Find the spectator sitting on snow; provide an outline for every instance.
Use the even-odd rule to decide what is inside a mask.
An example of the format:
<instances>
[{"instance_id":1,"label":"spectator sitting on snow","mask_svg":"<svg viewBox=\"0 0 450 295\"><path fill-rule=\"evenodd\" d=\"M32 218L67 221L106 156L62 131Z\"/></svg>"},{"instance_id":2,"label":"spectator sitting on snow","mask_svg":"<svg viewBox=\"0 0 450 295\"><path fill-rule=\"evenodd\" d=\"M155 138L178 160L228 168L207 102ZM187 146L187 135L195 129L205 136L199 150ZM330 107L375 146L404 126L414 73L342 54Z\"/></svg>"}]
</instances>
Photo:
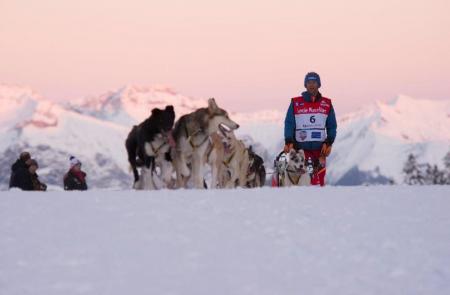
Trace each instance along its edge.
<instances>
[{"instance_id":1,"label":"spectator sitting on snow","mask_svg":"<svg viewBox=\"0 0 450 295\"><path fill-rule=\"evenodd\" d=\"M64 179L64 189L67 190L87 190L86 177L86 173L81 170L81 163L78 159L71 155L70 160L70 167L69 171L65 174Z\"/></svg>"},{"instance_id":2,"label":"spectator sitting on snow","mask_svg":"<svg viewBox=\"0 0 450 295\"><path fill-rule=\"evenodd\" d=\"M21 168L25 168L26 170L29 166L29 163L31 159L30 153L28 152L22 152L19 157L16 161L11 167L11 174L10 179L9 186L11 189L13 182L15 181L14 177L15 179L16 172Z\"/></svg>"},{"instance_id":3,"label":"spectator sitting on snow","mask_svg":"<svg viewBox=\"0 0 450 295\"><path fill-rule=\"evenodd\" d=\"M38 168L38 164L35 159L31 159L27 162L29 167L22 167L17 170L14 177L11 187L16 187L26 191L45 191L47 188L47 186L39 181L38 176L36 172Z\"/></svg>"}]
</instances>

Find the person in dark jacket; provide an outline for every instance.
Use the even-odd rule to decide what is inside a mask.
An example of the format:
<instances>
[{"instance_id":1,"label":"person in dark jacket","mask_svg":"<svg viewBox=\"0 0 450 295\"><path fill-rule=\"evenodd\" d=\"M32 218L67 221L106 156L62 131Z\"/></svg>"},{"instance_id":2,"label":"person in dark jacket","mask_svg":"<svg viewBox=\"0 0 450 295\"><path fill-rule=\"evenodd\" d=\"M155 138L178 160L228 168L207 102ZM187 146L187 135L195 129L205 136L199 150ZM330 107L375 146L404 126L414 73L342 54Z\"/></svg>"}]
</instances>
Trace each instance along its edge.
<instances>
[{"instance_id":1,"label":"person in dark jacket","mask_svg":"<svg viewBox=\"0 0 450 295\"><path fill-rule=\"evenodd\" d=\"M320 76L314 72L310 72L305 76L304 83L306 90L301 96L292 98L286 115L284 132L285 140L284 152L288 152L292 149L298 150L300 149L304 150L306 158L311 160L314 165L314 172L312 176L311 185L325 185L325 174L326 158L331 152L331 148L336 136L337 125L335 113L331 99L322 96L319 90L321 86Z\"/></svg>"},{"instance_id":2,"label":"person in dark jacket","mask_svg":"<svg viewBox=\"0 0 450 295\"><path fill-rule=\"evenodd\" d=\"M36 160L32 159L26 162L29 163L27 167L19 167L15 173L13 181L11 187L19 188L25 191L46 191L47 187L46 184L40 182L39 177L36 172L39 166Z\"/></svg>"},{"instance_id":3,"label":"person in dark jacket","mask_svg":"<svg viewBox=\"0 0 450 295\"><path fill-rule=\"evenodd\" d=\"M29 166L29 161L31 160L31 156L29 152L22 152L19 157L16 161L11 167L11 174L9 183L9 187L11 188L13 183L15 180L14 180L16 173L20 168L25 168L26 170Z\"/></svg>"},{"instance_id":4,"label":"person in dark jacket","mask_svg":"<svg viewBox=\"0 0 450 295\"><path fill-rule=\"evenodd\" d=\"M87 190L86 175L86 173L81 170L81 163L76 157L72 156L71 156L69 160L70 160L70 167L69 171L65 174L64 179L64 189L67 190Z\"/></svg>"}]
</instances>

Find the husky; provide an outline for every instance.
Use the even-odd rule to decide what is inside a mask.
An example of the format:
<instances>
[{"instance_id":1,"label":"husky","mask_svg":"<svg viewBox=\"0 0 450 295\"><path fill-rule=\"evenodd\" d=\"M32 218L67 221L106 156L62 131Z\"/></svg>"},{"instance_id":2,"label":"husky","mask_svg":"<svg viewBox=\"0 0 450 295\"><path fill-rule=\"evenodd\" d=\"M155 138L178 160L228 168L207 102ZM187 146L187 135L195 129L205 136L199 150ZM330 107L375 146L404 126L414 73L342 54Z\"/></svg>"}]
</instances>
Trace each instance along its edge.
<instances>
[{"instance_id":1,"label":"husky","mask_svg":"<svg viewBox=\"0 0 450 295\"><path fill-rule=\"evenodd\" d=\"M151 142L146 142L144 146L145 154L152 159L152 160L149 166L143 165L141 168L141 174L139 180L134 185L134 189L149 190L153 190L163 188L170 188L172 185L172 174L173 170L170 157L171 144L170 141L170 135L157 134Z\"/></svg>"},{"instance_id":2,"label":"husky","mask_svg":"<svg viewBox=\"0 0 450 295\"><path fill-rule=\"evenodd\" d=\"M176 174L176 184L177 188L186 187L188 179L192 177L194 188L204 188L203 169L206 159L205 154L209 145L209 140L211 135L219 131L219 125L222 124L233 130L239 128L238 124L230 119L227 112L217 106L213 97L208 100L208 107L199 109L191 113L184 115L176 122L172 133L175 144L175 148L173 154L173 162Z\"/></svg>"},{"instance_id":3,"label":"husky","mask_svg":"<svg viewBox=\"0 0 450 295\"><path fill-rule=\"evenodd\" d=\"M205 162L209 164L211 168L211 184L210 188L214 189L217 188L223 188L225 183L224 175L226 168L224 164L225 150L225 143L223 134L215 133L210 136L209 145L207 151L205 155ZM219 125L220 129L224 128L223 125Z\"/></svg>"},{"instance_id":4,"label":"husky","mask_svg":"<svg viewBox=\"0 0 450 295\"><path fill-rule=\"evenodd\" d=\"M265 186L266 176L266 171L264 165L264 160L258 155L254 152L252 146L250 146L248 150L249 158L249 165L247 175L247 187L252 188Z\"/></svg>"},{"instance_id":5,"label":"husky","mask_svg":"<svg viewBox=\"0 0 450 295\"><path fill-rule=\"evenodd\" d=\"M225 164L226 171L225 178L226 176L225 188L246 187L248 170L249 164L249 155L248 150L245 145L242 141L237 139L233 131L227 132L227 139L225 147L224 166Z\"/></svg>"},{"instance_id":6,"label":"husky","mask_svg":"<svg viewBox=\"0 0 450 295\"><path fill-rule=\"evenodd\" d=\"M303 150L294 151L296 150L291 150L287 155L286 160L287 158L286 166L282 175L282 186L309 186L311 183L311 179L309 174L307 170L305 159L305 154Z\"/></svg>"},{"instance_id":7,"label":"husky","mask_svg":"<svg viewBox=\"0 0 450 295\"><path fill-rule=\"evenodd\" d=\"M139 182L140 178L137 168L139 166L143 166L142 171L146 176L146 178L150 177L155 165L155 159L160 159L161 155L168 151L170 139L170 132L174 124L175 114L173 106L169 105L163 110L154 107L151 113L150 117L138 125L133 127L128 136L125 143L128 155L128 160L134 175L134 187L139 189L150 188L154 185L148 182L148 180Z\"/></svg>"}]
</instances>

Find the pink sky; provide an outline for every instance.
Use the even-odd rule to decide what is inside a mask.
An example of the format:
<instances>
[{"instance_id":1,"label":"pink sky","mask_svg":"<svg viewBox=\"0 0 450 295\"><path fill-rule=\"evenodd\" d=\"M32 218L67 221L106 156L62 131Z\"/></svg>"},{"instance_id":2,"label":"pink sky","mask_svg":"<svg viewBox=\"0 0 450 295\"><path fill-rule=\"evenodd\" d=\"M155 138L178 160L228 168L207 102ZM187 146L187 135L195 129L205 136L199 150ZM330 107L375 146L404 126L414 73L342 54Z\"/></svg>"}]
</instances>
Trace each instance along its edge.
<instances>
[{"instance_id":1,"label":"pink sky","mask_svg":"<svg viewBox=\"0 0 450 295\"><path fill-rule=\"evenodd\" d=\"M246 111L273 108L285 111L291 97L302 91L305 72L316 70L322 77L322 93L333 99L338 114L350 111L372 100L388 100L401 93L420 98L450 99L450 0L401 0L291 1L243 1L231 0L223 1L191 0L187 1L115 0L98 1L92 0L63 1L59 0L0 0L0 82L28 85L45 96L54 99L67 99L99 94L129 83L143 85L168 85L183 94L200 98L216 97L221 104L232 110Z\"/></svg>"}]
</instances>

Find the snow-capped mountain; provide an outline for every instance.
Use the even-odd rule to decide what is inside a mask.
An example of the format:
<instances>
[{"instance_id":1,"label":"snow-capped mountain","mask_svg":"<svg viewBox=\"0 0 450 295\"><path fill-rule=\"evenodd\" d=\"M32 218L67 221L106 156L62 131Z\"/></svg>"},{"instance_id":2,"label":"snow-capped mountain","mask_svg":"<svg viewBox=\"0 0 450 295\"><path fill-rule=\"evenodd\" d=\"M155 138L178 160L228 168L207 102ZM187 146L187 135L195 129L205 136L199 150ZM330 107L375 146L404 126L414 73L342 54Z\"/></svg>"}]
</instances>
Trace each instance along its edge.
<instances>
[{"instance_id":1,"label":"snow-capped mountain","mask_svg":"<svg viewBox=\"0 0 450 295\"><path fill-rule=\"evenodd\" d=\"M402 95L388 103L377 102L359 111L340 117L338 121L338 136L330 160L331 165L328 171L329 180L338 184L358 184L366 182L387 183L391 182L402 183L403 179L402 168L409 154L413 154L417 156L420 162L424 162L441 165L443 157L450 151L450 101L420 100Z\"/></svg>"},{"instance_id":2,"label":"snow-capped mountain","mask_svg":"<svg viewBox=\"0 0 450 295\"><path fill-rule=\"evenodd\" d=\"M113 122L121 125L128 126L135 124L144 120L148 117L153 108L163 108L167 105L173 105L177 115L191 112L196 109L201 107L205 107L205 100L196 99L184 96L167 87L142 87L134 85L127 85L117 90L107 92L97 97L82 98L69 103L66 106L68 109L103 120Z\"/></svg>"},{"instance_id":3,"label":"snow-capped mountain","mask_svg":"<svg viewBox=\"0 0 450 295\"><path fill-rule=\"evenodd\" d=\"M29 150L40 164L39 174L44 182L55 185L61 185L63 175L67 169L69 155L76 155L83 163L91 186L107 188L115 187L128 188L132 180L128 168L124 141L131 127L146 118L154 107L162 108L169 104L173 105L178 117L200 107L206 107L206 99L196 99L184 96L166 87L142 87L129 85L102 95L60 104L48 101L30 89L16 86L0 85L0 187L5 188L9 179L10 167L22 150ZM338 134L329 162L327 182L345 185L349 184L402 182L402 169L408 155L412 153L418 156L419 161L439 164L450 148L450 101L419 100L402 96L389 103L376 103L356 112L338 117ZM284 112L274 111L263 111L252 113L238 113L230 111L231 118L240 124L237 135L254 148L266 161L266 167L271 168L274 158L282 148ZM215 99L221 107L220 98Z\"/></svg>"},{"instance_id":4,"label":"snow-capped mountain","mask_svg":"<svg viewBox=\"0 0 450 295\"><path fill-rule=\"evenodd\" d=\"M83 168L87 171L89 182L95 186L102 187L124 187L131 182L131 176L127 173L128 165L125 156L124 140L128 130L122 126L77 113L57 104L43 99L27 88L14 87L2 85L0 91L1 120L0 125L0 171L1 187L5 187L9 182L10 167L21 151L27 150L37 159L40 167L39 172L41 180L51 185L61 185L63 176L69 165L68 160L70 155L75 155L84 163Z\"/></svg>"}]
</instances>

